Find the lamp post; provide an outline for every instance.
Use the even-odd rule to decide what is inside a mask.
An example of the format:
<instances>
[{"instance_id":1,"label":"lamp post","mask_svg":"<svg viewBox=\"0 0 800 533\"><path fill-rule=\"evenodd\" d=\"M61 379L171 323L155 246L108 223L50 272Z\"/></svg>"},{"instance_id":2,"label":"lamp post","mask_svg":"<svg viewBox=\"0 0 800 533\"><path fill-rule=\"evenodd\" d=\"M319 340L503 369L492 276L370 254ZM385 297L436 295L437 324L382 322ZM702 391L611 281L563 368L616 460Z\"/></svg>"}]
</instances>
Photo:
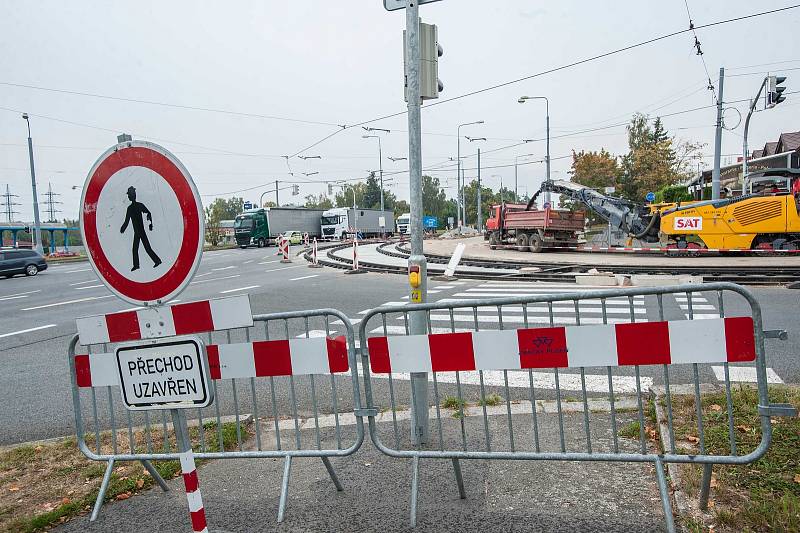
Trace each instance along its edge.
<instances>
[{"instance_id":1,"label":"lamp post","mask_svg":"<svg viewBox=\"0 0 800 533\"><path fill-rule=\"evenodd\" d=\"M480 213L480 196L481 192L480 187L480 149L478 149L477 155L478 177L478 187L477 191L478 201L476 217L476 223L478 231L480 231L481 220ZM484 137L474 137L464 136L469 142L482 141L488 140ZM465 201L464 210L464 224L466 225L467 222L466 217L466 201ZM463 184L464 191L467 185ZM466 199L464 192L464 200Z\"/></svg>"},{"instance_id":2,"label":"lamp post","mask_svg":"<svg viewBox=\"0 0 800 533\"><path fill-rule=\"evenodd\" d=\"M23 113L22 118L26 121L28 133L28 138L29 160L31 176L33 201L34 221L35 228L34 231L34 245L35 249L39 254L43 254L42 240L41 235L41 227L38 203L38 197L36 185L34 159L31 134L30 129L29 117L27 113Z\"/></svg>"},{"instance_id":3,"label":"lamp post","mask_svg":"<svg viewBox=\"0 0 800 533\"><path fill-rule=\"evenodd\" d=\"M382 158L382 154L381 137L377 135L363 135L362 138L374 138L378 140L379 154L379 165L380 187L380 209L382 213L384 210L384 200L383 181ZM377 130L374 128L364 128L368 131L372 131ZM388 130L379 130L382 131L390 131Z\"/></svg>"},{"instance_id":4,"label":"lamp post","mask_svg":"<svg viewBox=\"0 0 800 533\"><path fill-rule=\"evenodd\" d=\"M518 159L526 157L534 156L535 154L529 153L531 154L516 155L514 161L514 170L515 186L514 190L515 196L515 200L519 199L518 192Z\"/></svg>"},{"instance_id":5,"label":"lamp post","mask_svg":"<svg viewBox=\"0 0 800 533\"><path fill-rule=\"evenodd\" d=\"M549 101L547 97L543 96L523 96L518 99L518 103L524 103L528 100L543 99L546 103L546 175L547 182L550 182L550 134L549 111ZM550 192L545 190L544 202L548 204L550 203Z\"/></svg>"},{"instance_id":6,"label":"lamp post","mask_svg":"<svg viewBox=\"0 0 800 533\"><path fill-rule=\"evenodd\" d=\"M462 209L465 215L465 208L463 194L461 170L460 143L460 128L465 126L483 124L483 120L476 121L467 123L459 124L457 128L457 205L457 215L459 228L463 228L463 220L465 216L462 218Z\"/></svg>"}]
</instances>

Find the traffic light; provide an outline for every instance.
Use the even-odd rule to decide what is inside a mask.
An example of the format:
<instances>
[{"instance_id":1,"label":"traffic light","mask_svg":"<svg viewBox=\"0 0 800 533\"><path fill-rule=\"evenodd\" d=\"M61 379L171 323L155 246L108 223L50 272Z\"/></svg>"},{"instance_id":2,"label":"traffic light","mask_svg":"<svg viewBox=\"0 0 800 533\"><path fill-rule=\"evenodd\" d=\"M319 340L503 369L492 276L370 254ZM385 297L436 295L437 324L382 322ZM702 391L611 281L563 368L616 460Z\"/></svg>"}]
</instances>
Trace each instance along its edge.
<instances>
[{"instance_id":1,"label":"traffic light","mask_svg":"<svg viewBox=\"0 0 800 533\"><path fill-rule=\"evenodd\" d=\"M787 87L781 86L787 79L785 76L769 76L767 80L766 107L771 109L786 99L782 95L786 88Z\"/></svg>"},{"instance_id":2,"label":"traffic light","mask_svg":"<svg viewBox=\"0 0 800 533\"><path fill-rule=\"evenodd\" d=\"M443 91L444 87L442 82L438 77L438 58L443 55L443 49L438 40L438 30L436 25L432 24L427 24L420 22L419 26L420 48L420 67L419 71L420 79L420 96L421 100L435 99L439 97L439 93ZM404 65L407 60L405 44L406 34L404 30L403 34L404 44Z\"/></svg>"},{"instance_id":3,"label":"traffic light","mask_svg":"<svg viewBox=\"0 0 800 533\"><path fill-rule=\"evenodd\" d=\"M292 195L297 196L295 195L299 195L299 185L295 184L293 185L292 186Z\"/></svg>"}]
</instances>

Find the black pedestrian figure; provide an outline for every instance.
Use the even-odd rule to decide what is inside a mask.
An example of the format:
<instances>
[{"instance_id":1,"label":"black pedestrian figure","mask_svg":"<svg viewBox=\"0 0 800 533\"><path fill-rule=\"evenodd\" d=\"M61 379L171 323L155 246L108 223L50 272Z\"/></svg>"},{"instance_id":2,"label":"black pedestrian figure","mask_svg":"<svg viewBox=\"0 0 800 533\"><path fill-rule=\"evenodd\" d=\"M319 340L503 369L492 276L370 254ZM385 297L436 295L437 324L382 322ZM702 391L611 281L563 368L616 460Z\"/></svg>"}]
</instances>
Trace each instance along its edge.
<instances>
[{"instance_id":1,"label":"black pedestrian figure","mask_svg":"<svg viewBox=\"0 0 800 533\"><path fill-rule=\"evenodd\" d=\"M139 245L141 241L148 255L154 263L153 268L157 267L161 264L161 260L153 250L150 244L144 227L143 216L145 213L149 224L149 230L153 231L152 217L150 212L144 204L136 201L136 189L131 185L127 191L128 198L131 202L127 209L125 221L120 229L120 233L124 233L127 227L129 222L131 222L134 234L132 250L132 256L133 266L131 271L139 270Z\"/></svg>"}]
</instances>

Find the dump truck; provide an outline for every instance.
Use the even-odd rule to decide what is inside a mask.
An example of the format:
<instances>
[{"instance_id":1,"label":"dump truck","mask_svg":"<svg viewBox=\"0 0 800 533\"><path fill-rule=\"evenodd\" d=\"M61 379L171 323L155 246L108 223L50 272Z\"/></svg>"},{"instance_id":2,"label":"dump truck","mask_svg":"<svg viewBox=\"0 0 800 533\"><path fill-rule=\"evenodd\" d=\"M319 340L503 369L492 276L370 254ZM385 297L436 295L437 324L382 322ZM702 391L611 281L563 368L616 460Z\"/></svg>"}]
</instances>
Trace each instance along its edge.
<instances>
[{"instance_id":1,"label":"dump truck","mask_svg":"<svg viewBox=\"0 0 800 533\"><path fill-rule=\"evenodd\" d=\"M489 240L490 247L494 249L501 246L511 245L520 251L540 252L547 248L574 247L580 243L579 233L584 230L585 216L583 212L549 208L527 210L526 204L503 203L492 207L486 226L485 238Z\"/></svg>"},{"instance_id":2,"label":"dump truck","mask_svg":"<svg viewBox=\"0 0 800 533\"><path fill-rule=\"evenodd\" d=\"M272 207L248 210L234 218L234 233L236 242L242 249L251 246L263 247L275 243L278 236L288 231L298 231L302 233L308 233L309 238L321 237L320 219L324 210L298 207Z\"/></svg>"}]
</instances>

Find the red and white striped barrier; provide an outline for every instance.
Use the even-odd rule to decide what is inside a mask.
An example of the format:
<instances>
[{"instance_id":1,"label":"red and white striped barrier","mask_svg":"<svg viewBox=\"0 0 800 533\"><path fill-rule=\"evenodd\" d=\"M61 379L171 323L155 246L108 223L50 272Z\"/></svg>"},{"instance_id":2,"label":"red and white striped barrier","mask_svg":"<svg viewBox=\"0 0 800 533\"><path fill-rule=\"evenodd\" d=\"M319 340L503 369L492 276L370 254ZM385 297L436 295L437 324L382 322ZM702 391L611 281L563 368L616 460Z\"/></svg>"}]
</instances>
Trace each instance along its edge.
<instances>
[{"instance_id":1,"label":"red and white striped barrier","mask_svg":"<svg viewBox=\"0 0 800 533\"><path fill-rule=\"evenodd\" d=\"M690 248L683 249L672 247L626 247L592 246L547 246L545 250L558 251L571 251L593 253L671 253L679 254L692 253L698 254L728 252L747 253L756 255L777 253L782 254L791 254L800 253L800 249L796 250L750 249ZM509 245L504 244L500 245L489 245L499 249L505 249L517 251L517 246L512 244Z\"/></svg>"},{"instance_id":2,"label":"red and white striped barrier","mask_svg":"<svg viewBox=\"0 0 800 533\"><path fill-rule=\"evenodd\" d=\"M304 244L305 246L309 246L310 242L310 238L308 233L306 231L303 235Z\"/></svg>"},{"instance_id":3,"label":"red and white striped barrier","mask_svg":"<svg viewBox=\"0 0 800 533\"><path fill-rule=\"evenodd\" d=\"M285 340L260 341L245 343L210 345L206 346L208 357L210 377L215 380L239 378L341 373L350 370L345 336L335 338L304 338ZM80 388L111 386L119 386L119 373L113 352L75 355L76 383Z\"/></svg>"},{"instance_id":4,"label":"red and white striped barrier","mask_svg":"<svg viewBox=\"0 0 800 533\"><path fill-rule=\"evenodd\" d=\"M282 255L281 263L291 263L290 254L290 248L289 239L283 237L279 242L279 248Z\"/></svg>"},{"instance_id":5,"label":"red and white striped barrier","mask_svg":"<svg viewBox=\"0 0 800 533\"><path fill-rule=\"evenodd\" d=\"M358 255L358 243L357 239L354 239L353 246L353 263L352 270L356 271L359 270Z\"/></svg>"},{"instance_id":6,"label":"red and white striped barrier","mask_svg":"<svg viewBox=\"0 0 800 533\"><path fill-rule=\"evenodd\" d=\"M198 533L208 533L207 525L201 493L199 489L199 484L193 452L190 448L189 450L180 454L180 460L182 473L187 497L193 532Z\"/></svg>"},{"instance_id":7,"label":"red and white striped barrier","mask_svg":"<svg viewBox=\"0 0 800 533\"><path fill-rule=\"evenodd\" d=\"M242 327L251 327L253 323L249 295L239 295L232 297L176 304L169 306L150 307L110 314L78 318L76 322L81 344L86 345L111 342L120 342L198 333Z\"/></svg>"},{"instance_id":8,"label":"red and white striped barrier","mask_svg":"<svg viewBox=\"0 0 800 533\"><path fill-rule=\"evenodd\" d=\"M318 261L318 243L316 238L314 238L312 244L311 262L308 267L315 268L322 268Z\"/></svg>"},{"instance_id":9,"label":"red and white striped barrier","mask_svg":"<svg viewBox=\"0 0 800 533\"><path fill-rule=\"evenodd\" d=\"M651 322L605 325L556 327L508 330L490 330L470 332L404 336L374 337L368 339L370 366L374 373L448 371L495 370L694 363L746 362L755 360L754 326L751 316L716 319Z\"/></svg>"}]
</instances>

